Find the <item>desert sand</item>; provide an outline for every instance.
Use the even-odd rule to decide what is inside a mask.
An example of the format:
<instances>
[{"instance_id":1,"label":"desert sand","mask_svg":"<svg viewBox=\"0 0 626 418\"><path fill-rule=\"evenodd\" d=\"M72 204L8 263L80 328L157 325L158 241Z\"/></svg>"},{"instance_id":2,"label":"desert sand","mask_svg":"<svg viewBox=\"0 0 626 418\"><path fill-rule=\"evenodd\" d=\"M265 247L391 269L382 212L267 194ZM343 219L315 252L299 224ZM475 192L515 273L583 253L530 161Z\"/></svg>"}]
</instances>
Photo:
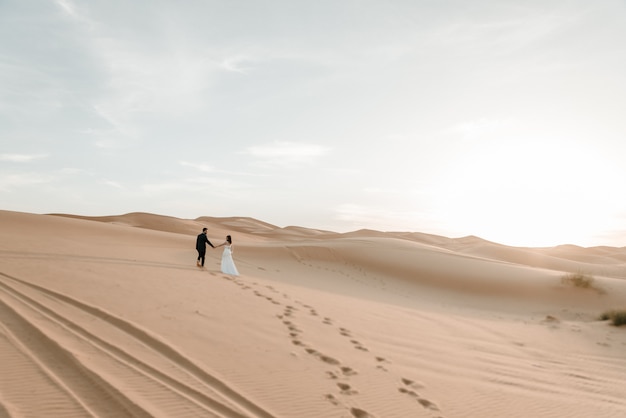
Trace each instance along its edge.
<instances>
[{"instance_id":1,"label":"desert sand","mask_svg":"<svg viewBox=\"0 0 626 418\"><path fill-rule=\"evenodd\" d=\"M481 417L626 417L626 329L598 319L607 309L626 309L626 248L561 246L552 248L514 248L472 237L456 239L417 233L362 231L343 234L297 227L280 228L251 218L202 218L191 220L141 213L95 218L0 211L0 417L289 417L298 418ZM222 243L227 233L233 236L234 259L241 275L234 277L220 273L221 248L208 250L205 268L196 267L195 237L204 226L212 243ZM591 288L579 288L560 281L567 272L583 272L596 278Z\"/></svg>"}]
</instances>

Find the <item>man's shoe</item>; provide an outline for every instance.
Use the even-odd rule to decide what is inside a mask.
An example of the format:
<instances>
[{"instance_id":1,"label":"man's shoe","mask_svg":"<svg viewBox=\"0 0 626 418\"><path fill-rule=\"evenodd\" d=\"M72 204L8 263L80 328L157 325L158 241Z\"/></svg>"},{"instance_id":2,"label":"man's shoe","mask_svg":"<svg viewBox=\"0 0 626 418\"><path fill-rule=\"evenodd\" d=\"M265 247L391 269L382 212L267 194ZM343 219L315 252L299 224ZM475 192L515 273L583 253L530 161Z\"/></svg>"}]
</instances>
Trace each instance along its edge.
<instances>
[{"instance_id":1,"label":"man's shoe","mask_svg":"<svg viewBox=\"0 0 626 418\"><path fill-rule=\"evenodd\" d=\"M198 262L197 260L197 267L202 267L199 260Z\"/></svg>"}]
</instances>

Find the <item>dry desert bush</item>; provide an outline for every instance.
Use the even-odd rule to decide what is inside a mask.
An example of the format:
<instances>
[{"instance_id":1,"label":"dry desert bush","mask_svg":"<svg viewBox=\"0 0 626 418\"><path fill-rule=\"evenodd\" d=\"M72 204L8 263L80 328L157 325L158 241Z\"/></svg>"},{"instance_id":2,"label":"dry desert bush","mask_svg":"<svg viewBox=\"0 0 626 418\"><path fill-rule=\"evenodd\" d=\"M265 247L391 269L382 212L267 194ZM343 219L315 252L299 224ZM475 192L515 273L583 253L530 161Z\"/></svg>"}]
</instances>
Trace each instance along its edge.
<instances>
[{"instance_id":1,"label":"dry desert bush","mask_svg":"<svg viewBox=\"0 0 626 418\"><path fill-rule=\"evenodd\" d=\"M617 326L626 325L626 310L611 310L603 313L600 318L602 320L610 320L613 326Z\"/></svg>"},{"instance_id":2,"label":"dry desert bush","mask_svg":"<svg viewBox=\"0 0 626 418\"><path fill-rule=\"evenodd\" d=\"M587 289L588 288L592 288L595 280L593 276L582 273L571 273L564 275L561 279L562 284L573 286L575 287Z\"/></svg>"}]
</instances>

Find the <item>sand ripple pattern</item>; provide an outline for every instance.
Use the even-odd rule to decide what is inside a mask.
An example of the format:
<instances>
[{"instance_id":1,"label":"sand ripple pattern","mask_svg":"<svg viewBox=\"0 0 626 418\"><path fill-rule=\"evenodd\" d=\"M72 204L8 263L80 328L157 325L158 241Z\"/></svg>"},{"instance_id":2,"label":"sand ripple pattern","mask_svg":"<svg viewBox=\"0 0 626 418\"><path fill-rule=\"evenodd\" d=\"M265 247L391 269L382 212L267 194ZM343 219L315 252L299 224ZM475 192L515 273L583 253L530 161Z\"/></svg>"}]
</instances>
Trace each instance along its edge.
<instances>
[{"instance_id":1,"label":"sand ripple pattern","mask_svg":"<svg viewBox=\"0 0 626 418\"><path fill-rule=\"evenodd\" d=\"M54 410L57 416L72 417L211 417L274 417L272 415L196 364L173 346L126 320L67 296L27 282L0 272L0 361L3 369L0 381L0 417L44 417L47 411Z\"/></svg>"}]
</instances>

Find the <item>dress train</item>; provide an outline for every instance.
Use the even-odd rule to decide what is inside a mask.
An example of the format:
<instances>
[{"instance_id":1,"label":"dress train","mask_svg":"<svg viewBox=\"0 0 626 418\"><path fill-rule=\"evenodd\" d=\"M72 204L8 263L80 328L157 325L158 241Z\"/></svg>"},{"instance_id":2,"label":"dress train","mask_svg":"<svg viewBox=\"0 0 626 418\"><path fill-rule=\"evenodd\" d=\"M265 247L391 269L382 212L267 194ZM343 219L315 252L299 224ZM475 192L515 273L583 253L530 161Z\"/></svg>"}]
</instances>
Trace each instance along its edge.
<instances>
[{"instance_id":1,"label":"dress train","mask_svg":"<svg viewBox=\"0 0 626 418\"><path fill-rule=\"evenodd\" d=\"M227 274L236 276L240 275L234 263L232 256L232 250L230 245L226 245L223 252L222 256L221 265L221 272Z\"/></svg>"}]
</instances>

